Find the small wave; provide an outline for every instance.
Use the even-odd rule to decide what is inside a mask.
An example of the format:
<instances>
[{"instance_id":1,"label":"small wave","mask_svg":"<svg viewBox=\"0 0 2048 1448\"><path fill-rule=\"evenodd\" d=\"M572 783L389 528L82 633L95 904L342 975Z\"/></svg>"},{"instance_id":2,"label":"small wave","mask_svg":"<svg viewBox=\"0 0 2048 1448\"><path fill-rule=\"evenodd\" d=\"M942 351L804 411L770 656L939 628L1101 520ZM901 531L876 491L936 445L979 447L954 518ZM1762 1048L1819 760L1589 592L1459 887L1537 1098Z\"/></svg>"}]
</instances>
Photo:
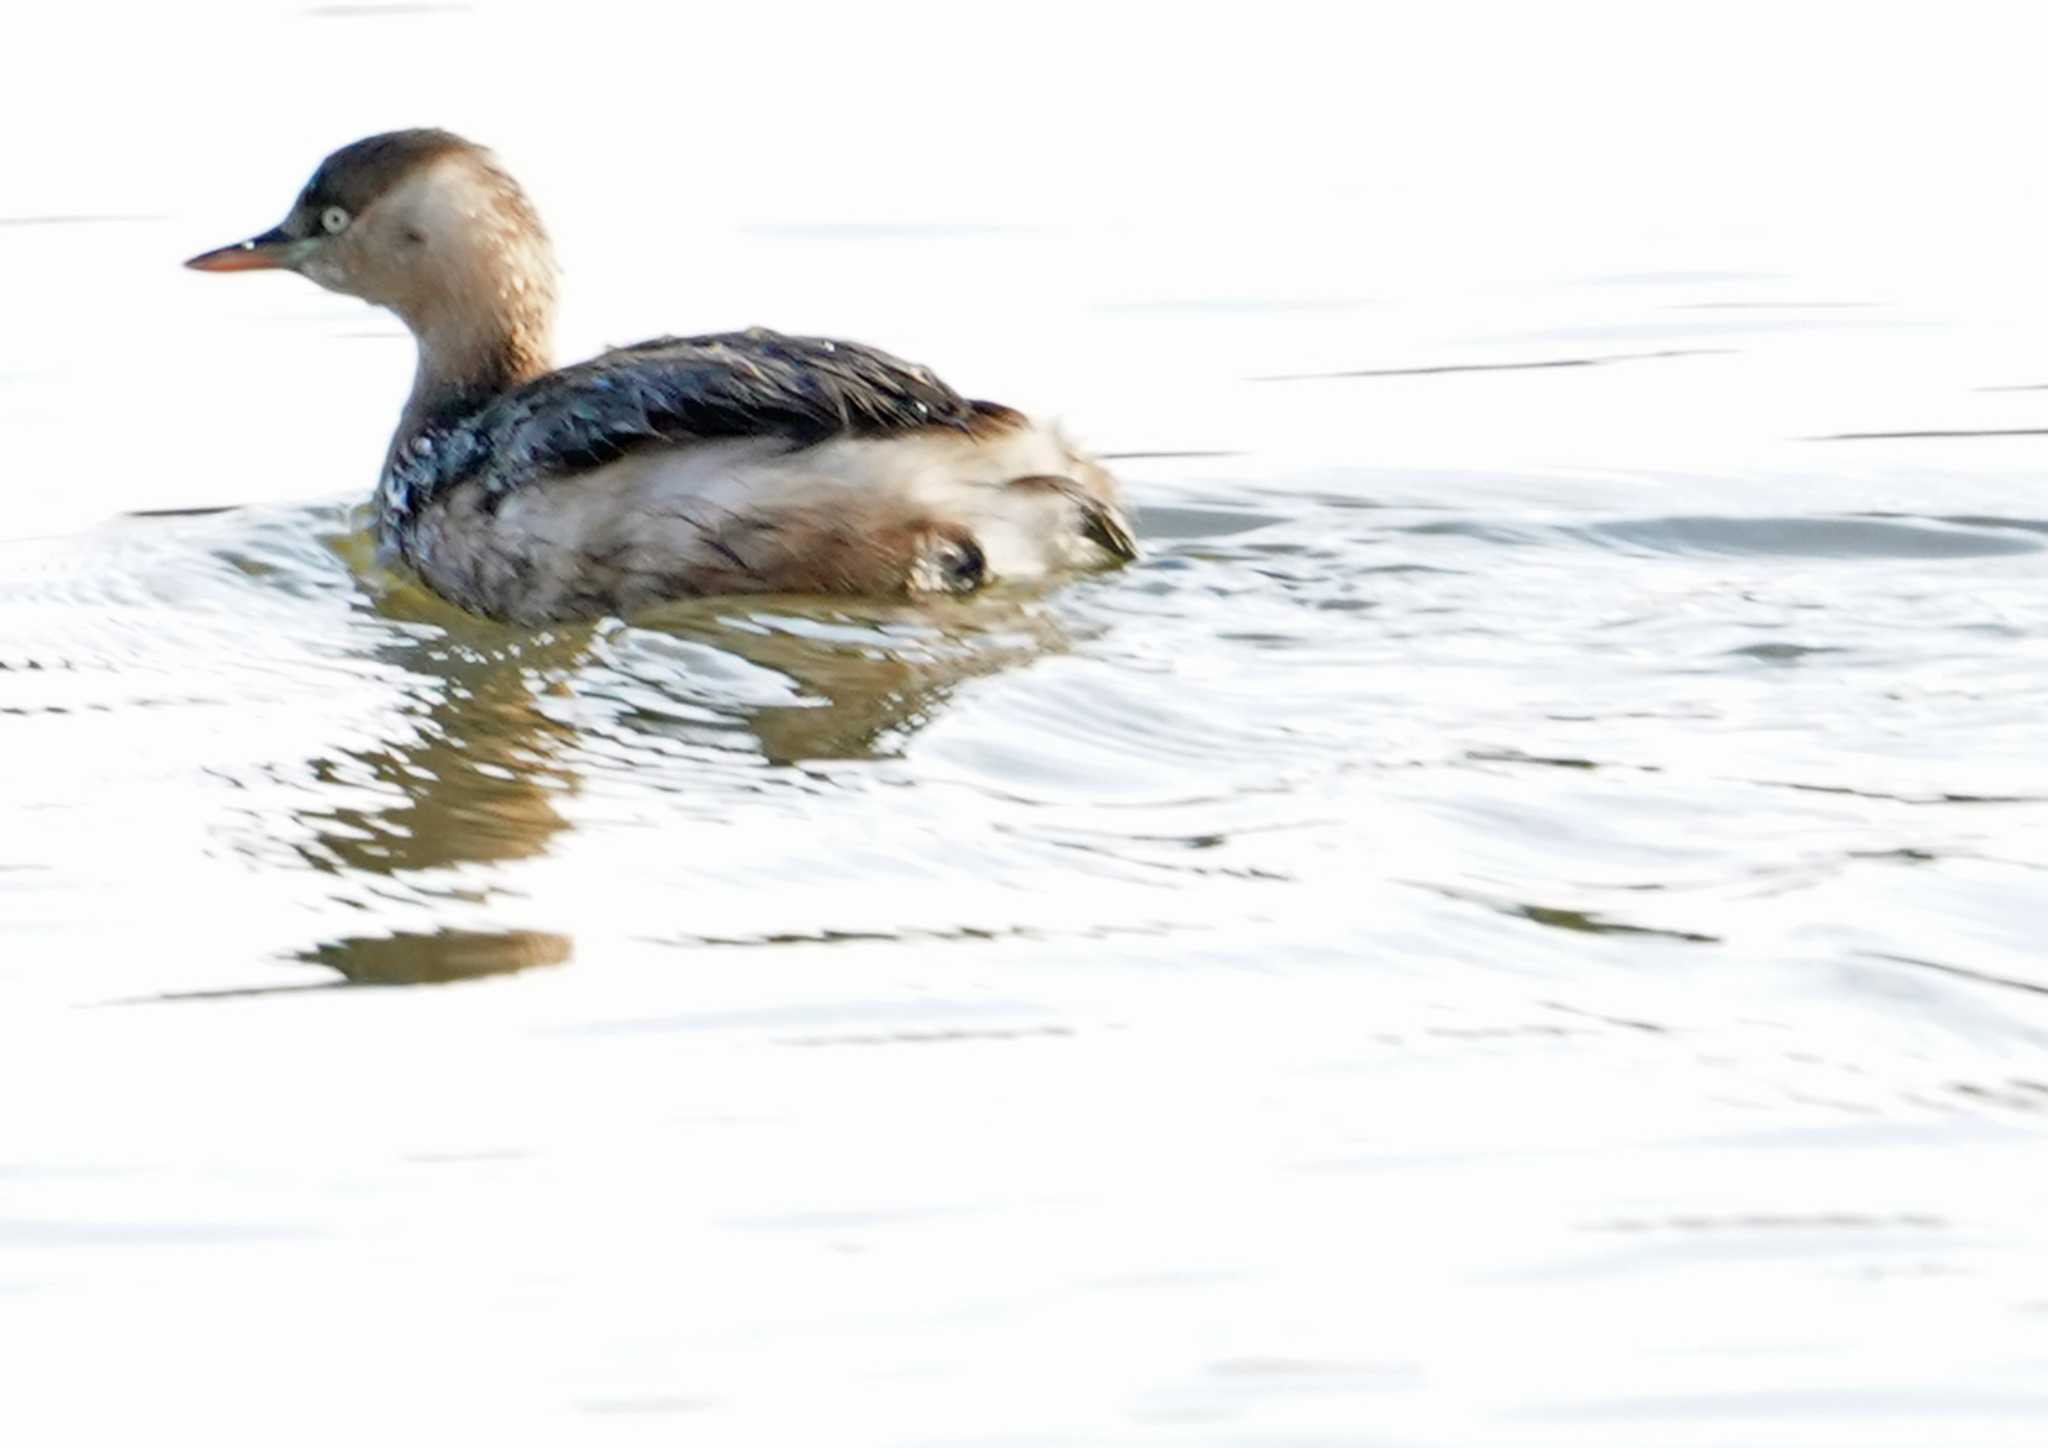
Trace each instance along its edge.
<instances>
[{"instance_id":1,"label":"small wave","mask_svg":"<svg viewBox=\"0 0 2048 1448\"><path fill-rule=\"evenodd\" d=\"M2040 552L2044 544L2006 531L1958 526L1930 519L1913 522L1856 517L1759 517L1669 516L1583 525L1561 531L1603 546L1677 554L1854 559L1961 559Z\"/></svg>"}]
</instances>

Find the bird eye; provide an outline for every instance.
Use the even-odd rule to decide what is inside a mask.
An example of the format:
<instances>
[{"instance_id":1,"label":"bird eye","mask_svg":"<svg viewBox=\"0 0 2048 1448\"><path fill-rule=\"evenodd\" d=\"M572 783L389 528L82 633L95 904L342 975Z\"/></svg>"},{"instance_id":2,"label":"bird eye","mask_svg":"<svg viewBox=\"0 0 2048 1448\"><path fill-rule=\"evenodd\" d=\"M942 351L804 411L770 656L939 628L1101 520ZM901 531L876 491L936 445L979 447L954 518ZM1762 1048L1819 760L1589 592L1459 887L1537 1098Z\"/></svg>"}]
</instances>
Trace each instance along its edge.
<instances>
[{"instance_id":1,"label":"bird eye","mask_svg":"<svg viewBox=\"0 0 2048 1448\"><path fill-rule=\"evenodd\" d=\"M327 234L338 234L348 226L350 221L349 213L343 208L338 206L330 206L322 212L321 223Z\"/></svg>"}]
</instances>

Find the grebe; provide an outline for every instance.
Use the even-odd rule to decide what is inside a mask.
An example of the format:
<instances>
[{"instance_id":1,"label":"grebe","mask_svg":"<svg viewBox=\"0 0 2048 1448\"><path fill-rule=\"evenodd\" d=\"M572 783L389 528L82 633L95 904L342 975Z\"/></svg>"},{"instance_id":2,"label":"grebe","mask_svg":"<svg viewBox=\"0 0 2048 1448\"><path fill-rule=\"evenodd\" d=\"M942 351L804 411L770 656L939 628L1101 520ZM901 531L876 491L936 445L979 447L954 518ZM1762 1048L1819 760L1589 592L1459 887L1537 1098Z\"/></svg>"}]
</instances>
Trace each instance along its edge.
<instances>
[{"instance_id":1,"label":"grebe","mask_svg":"<svg viewBox=\"0 0 2048 1448\"><path fill-rule=\"evenodd\" d=\"M487 150L441 129L380 133L326 157L277 228L188 260L198 271L288 270L397 313L418 343L416 379L385 458L374 507L377 542L449 602L514 624L631 613L667 599L729 593L949 594L1134 558L1138 551L1112 476L1055 430L1004 406L962 398L927 370L859 344L757 330L640 342L555 371L550 350L557 277L551 245L527 196Z\"/></svg>"}]
</instances>

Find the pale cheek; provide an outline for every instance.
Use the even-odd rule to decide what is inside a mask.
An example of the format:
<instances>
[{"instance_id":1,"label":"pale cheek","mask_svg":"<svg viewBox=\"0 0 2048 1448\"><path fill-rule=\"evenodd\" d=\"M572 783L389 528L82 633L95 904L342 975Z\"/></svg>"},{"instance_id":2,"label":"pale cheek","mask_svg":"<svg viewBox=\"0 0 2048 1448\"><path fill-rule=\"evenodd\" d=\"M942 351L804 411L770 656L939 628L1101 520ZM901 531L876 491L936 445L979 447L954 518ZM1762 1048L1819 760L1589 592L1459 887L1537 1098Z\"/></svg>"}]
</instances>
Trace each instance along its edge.
<instances>
[{"instance_id":1,"label":"pale cheek","mask_svg":"<svg viewBox=\"0 0 2048 1448\"><path fill-rule=\"evenodd\" d=\"M330 290L347 292L351 290L346 283L343 269L332 254L325 253L308 258L300 267L301 273L321 286Z\"/></svg>"}]
</instances>

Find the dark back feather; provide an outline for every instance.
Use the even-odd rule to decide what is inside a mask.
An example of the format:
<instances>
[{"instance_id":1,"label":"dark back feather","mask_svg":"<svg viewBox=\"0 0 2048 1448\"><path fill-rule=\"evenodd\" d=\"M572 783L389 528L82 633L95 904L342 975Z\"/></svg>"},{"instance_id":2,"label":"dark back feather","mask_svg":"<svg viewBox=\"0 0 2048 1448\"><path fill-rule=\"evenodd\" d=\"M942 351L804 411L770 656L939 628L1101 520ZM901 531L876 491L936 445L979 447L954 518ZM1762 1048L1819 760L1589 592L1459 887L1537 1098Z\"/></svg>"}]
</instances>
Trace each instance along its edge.
<instances>
[{"instance_id":1,"label":"dark back feather","mask_svg":"<svg viewBox=\"0 0 2048 1448\"><path fill-rule=\"evenodd\" d=\"M649 446L722 438L775 437L799 448L840 436L871 436L932 426L983 434L1016 424L1020 415L998 405L966 400L924 368L858 344L753 329L746 332L657 339L622 347L492 397L466 416L438 419L398 449L384 483L385 517L395 524L434 496L482 471L492 494L503 494L538 479L597 466Z\"/></svg>"}]
</instances>

